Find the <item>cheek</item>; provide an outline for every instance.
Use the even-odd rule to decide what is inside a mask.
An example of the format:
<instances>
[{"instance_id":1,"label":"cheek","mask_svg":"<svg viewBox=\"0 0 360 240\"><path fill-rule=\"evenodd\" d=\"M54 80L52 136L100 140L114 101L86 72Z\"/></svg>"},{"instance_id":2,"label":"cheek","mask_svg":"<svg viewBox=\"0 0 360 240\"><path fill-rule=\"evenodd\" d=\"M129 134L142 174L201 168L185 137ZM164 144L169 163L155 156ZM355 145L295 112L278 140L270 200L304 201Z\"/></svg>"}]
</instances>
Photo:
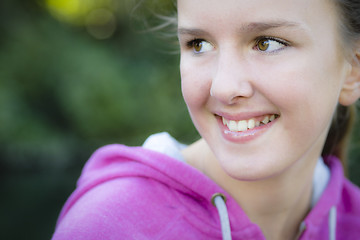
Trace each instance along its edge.
<instances>
[{"instance_id":1,"label":"cheek","mask_svg":"<svg viewBox=\"0 0 360 240\"><path fill-rule=\"evenodd\" d=\"M181 84L182 92L183 96L188 108L199 107L203 106L207 101L210 95L210 91L211 81L209 77L204 75L207 71L203 71L192 65L191 63L189 64L181 62L180 68L181 78Z\"/></svg>"},{"instance_id":2,"label":"cheek","mask_svg":"<svg viewBox=\"0 0 360 240\"><path fill-rule=\"evenodd\" d=\"M258 72L259 76L270 76L266 81L262 81L262 85L258 87L268 99L273 100L275 105L282 106L285 108L300 108L308 104L309 107L316 108L325 104L332 104L337 101L338 95L339 94L340 72L339 66L331 62L326 62L322 59L316 60L316 55L314 59L310 59L307 57L299 58L277 65L273 65L269 64L259 71Z\"/></svg>"},{"instance_id":3,"label":"cheek","mask_svg":"<svg viewBox=\"0 0 360 240\"><path fill-rule=\"evenodd\" d=\"M296 126L303 131L303 134L309 134L309 129L322 129L328 125L334 110L336 106L339 92L339 71L335 65L331 69L332 63L319 64L309 59L306 61L289 62L282 70L278 69L269 74L273 77L263 88L267 89L268 99L271 99L275 105L279 107L281 111L288 118L284 127L288 130Z\"/></svg>"}]
</instances>

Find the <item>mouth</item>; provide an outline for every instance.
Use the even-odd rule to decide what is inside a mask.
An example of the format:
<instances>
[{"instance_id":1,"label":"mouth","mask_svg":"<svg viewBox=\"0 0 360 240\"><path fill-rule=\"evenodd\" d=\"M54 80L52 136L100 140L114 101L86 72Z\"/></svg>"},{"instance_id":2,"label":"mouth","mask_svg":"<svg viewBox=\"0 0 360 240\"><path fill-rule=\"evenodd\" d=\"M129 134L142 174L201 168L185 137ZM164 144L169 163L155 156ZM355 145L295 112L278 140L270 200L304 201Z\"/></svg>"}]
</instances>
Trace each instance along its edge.
<instances>
[{"instance_id":1,"label":"mouth","mask_svg":"<svg viewBox=\"0 0 360 240\"><path fill-rule=\"evenodd\" d=\"M235 132L242 132L266 125L274 121L278 118L279 118L279 115L275 114L271 114L273 115L266 115L262 116L259 118L253 118L245 120L235 121L237 120L230 120L220 116L222 120L223 125L228 127L230 131Z\"/></svg>"}]
</instances>

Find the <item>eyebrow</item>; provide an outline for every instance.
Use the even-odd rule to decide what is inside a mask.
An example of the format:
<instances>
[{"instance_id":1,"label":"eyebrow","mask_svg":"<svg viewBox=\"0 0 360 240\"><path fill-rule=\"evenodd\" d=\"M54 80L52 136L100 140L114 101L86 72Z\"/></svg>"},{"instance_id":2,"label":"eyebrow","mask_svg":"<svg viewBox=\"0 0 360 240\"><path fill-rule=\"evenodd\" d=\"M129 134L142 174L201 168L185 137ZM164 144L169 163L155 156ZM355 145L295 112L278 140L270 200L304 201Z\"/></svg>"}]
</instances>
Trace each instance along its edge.
<instances>
[{"instance_id":1,"label":"eyebrow","mask_svg":"<svg viewBox=\"0 0 360 240\"><path fill-rule=\"evenodd\" d=\"M270 29L279 28L295 28L304 29L304 28L300 23L288 21L284 21L280 20L281 21L263 22L252 22L244 24L239 28L239 32L241 33L258 32L265 31ZM195 28L187 28L179 27L178 30L178 34L181 35L187 35L200 36L209 35L209 33L201 29Z\"/></svg>"},{"instance_id":2,"label":"eyebrow","mask_svg":"<svg viewBox=\"0 0 360 240\"><path fill-rule=\"evenodd\" d=\"M205 31L200 29L194 28L195 29L187 28L178 28L178 34L181 35L190 35L197 36L210 35Z\"/></svg>"},{"instance_id":3,"label":"eyebrow","mask_svg":"<svg viewBox=\"0 0 360 240\"><path fill-rule=\"evenodd\" d=\"M277 21L265 22L253 22L245 24L240 27L240 32L254 32L265 31L269 29L278 28L303 28L300 23L290 21L286 21L281 20Z\"/></svg>"}]
</instances>

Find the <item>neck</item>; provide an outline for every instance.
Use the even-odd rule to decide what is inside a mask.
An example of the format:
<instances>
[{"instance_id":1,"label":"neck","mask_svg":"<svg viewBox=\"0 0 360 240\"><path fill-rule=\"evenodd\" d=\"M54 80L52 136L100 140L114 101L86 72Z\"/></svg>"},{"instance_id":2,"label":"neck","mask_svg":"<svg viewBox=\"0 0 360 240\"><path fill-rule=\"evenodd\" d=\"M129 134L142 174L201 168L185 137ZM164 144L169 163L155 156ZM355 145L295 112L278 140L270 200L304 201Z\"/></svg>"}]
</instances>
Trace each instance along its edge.
<instances>
[{"instance_id":1,"label":"neck","mask_svg":"<svg viewBox=\"0 0 360 240\"><path fill-rule=\"evenodd\" d=\"M306 171L301 169L301 167L292 167L295 169L289 169L278 175L264 180L254 181L240 181L229 176L221 167L216 159L210 151L198 151L200 147L203 149L205 142L201 140L184 151L184 157L188 162L211 178L234 198L246 213L252 222L256 223L262 230L267 239L294 239L298 232L300 224L310 209L310 204L312 189L312 185L313 171L309 171L309 165L307 165ZM310 163L305 163L310 165L314 170L317 161L313 161ZM199 157L195 152L203 154Z\"/></svg>"},{"instance_id":2,"label":"neck","mask_svg":"<svg viewBox=\"0 0 360 240\"><path fill-rule=\"evenodd\" d=\"M224 187L235 199L244 210L252 222L253 222L259 225L267 239L294 239L298 231L300 224L310 209L310 203L312 188L311 177L305 178L310 180L304 182L295 184L293 179L291 180L280 179L280 176L275 179L267 179L266 181L252 182L237 182Z\"/></svg>"}]
</instances>

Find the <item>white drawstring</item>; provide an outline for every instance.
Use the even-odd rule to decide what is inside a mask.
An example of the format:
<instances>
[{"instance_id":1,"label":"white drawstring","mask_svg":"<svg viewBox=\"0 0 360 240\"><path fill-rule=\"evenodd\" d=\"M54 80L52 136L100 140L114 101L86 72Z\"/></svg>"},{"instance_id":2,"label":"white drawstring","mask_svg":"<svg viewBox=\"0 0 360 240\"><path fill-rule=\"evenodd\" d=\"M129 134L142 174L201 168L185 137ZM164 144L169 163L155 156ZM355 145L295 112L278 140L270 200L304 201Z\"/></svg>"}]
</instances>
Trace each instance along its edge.
<instances>
[{"instance_id":1,"label":"white drawstring","mask_svg":"<svg viewBox=\"0 0 360 240\"><path fill-rule=\"evenodd\" d=\"M336 238L336 207L334 206L330 209L329 216L329 240L335 240Z\"/></svg>"},{"instance_id":2,"label":"white drawstring","mask_svg":"<svg viewBox=\"0 0 360 240\"><path fill-rule=\"evenodd\" d=\"M216 206L217 209L219 214L222 232L222 234L223 240L230 240L232 239L231 234L230 223L227 208L225 203L226 199L226 197L222 194L218 193L213 195L212 200L213 205Z\"/></svg>"}]
</instances>

